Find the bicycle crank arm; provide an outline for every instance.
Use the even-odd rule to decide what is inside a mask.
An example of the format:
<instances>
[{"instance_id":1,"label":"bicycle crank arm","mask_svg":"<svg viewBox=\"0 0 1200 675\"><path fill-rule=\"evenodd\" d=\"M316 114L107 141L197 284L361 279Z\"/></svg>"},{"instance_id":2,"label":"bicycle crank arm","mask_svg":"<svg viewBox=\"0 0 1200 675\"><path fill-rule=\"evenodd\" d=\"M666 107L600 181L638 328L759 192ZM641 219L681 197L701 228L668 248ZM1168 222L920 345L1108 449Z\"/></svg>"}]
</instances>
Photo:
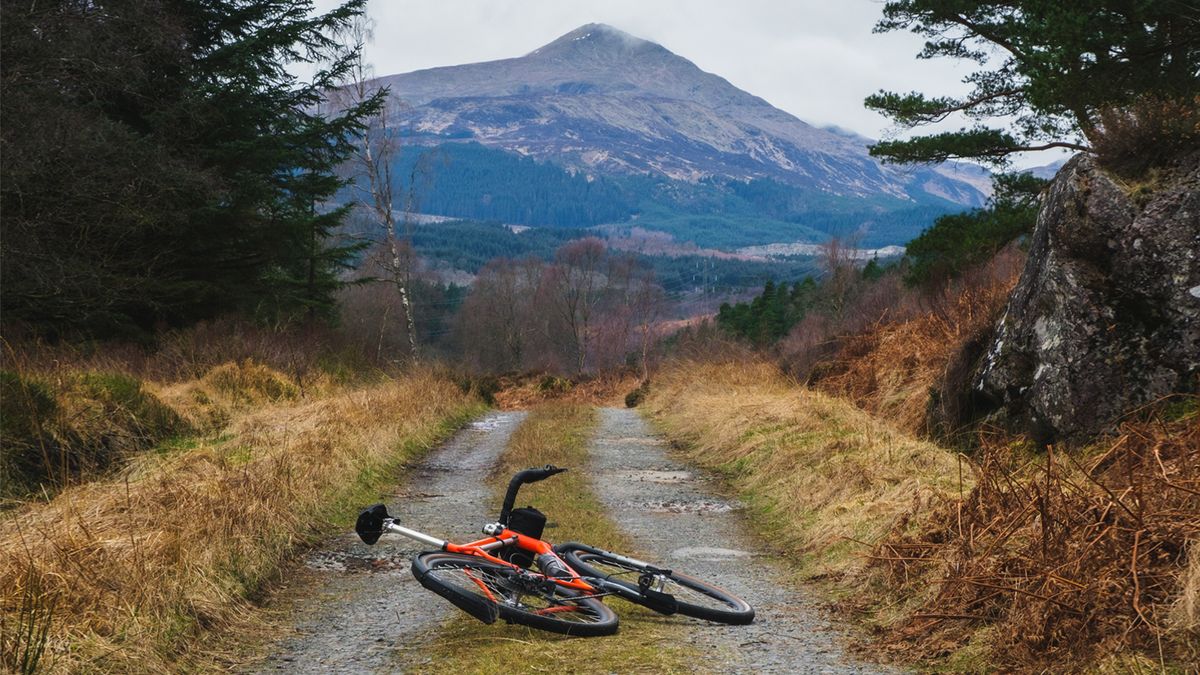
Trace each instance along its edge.
<instances>
[{"instance_id":1,"label":"bicycle crank arm","mask_svg":"<svg viewBox=\"0 0 1200 675\"><path fill-rule=\"evenodd\" d=\"M602 578L583 577L588 584L629 601L646 607L661 614L670 615L677 613L678 605L676 598L672 595L651 589L640 590Z\"/></svg>"}]
</instances>

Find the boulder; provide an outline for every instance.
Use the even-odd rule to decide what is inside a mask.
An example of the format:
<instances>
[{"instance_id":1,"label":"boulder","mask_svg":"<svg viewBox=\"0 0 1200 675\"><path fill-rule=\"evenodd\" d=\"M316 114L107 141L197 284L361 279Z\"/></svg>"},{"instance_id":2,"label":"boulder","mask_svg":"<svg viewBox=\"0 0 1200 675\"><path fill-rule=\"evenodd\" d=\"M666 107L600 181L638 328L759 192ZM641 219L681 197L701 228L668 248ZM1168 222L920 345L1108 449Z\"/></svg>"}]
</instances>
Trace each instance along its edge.
<instances>
[{"instance_id":1,"label":"boulder","mask_svg":"<svg viewBox=\"0 0 1200 675\"><path fill-rule=\"evenodd\" d=\"M1147 182L1131 184L1105 173L1089 156L1080 155L1065 164L1050 185L1033 234L1027 264L971 380L976 405L1023 428L1043 443L1086 438L1109 429L1128 412L1171 393L1197 391L1200 374L1200 153L1196 153Z\"/></svg>"}]
</instances>

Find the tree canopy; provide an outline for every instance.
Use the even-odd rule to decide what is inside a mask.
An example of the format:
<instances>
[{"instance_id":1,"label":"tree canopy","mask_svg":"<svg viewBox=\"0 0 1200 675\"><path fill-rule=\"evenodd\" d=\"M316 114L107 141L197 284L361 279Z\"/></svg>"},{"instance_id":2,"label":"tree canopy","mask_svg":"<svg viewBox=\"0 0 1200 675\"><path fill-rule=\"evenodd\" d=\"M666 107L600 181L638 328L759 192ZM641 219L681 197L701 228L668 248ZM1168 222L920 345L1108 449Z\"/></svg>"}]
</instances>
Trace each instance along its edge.
<instances>
[{"instance_id":1,"label":"tree canopy","mask_svg":"<svg viewBox=\"0 0 1200 675\"><path fill-rule=\"evenodd\" d=\"M1003 167L1011 153L1054 148L1090 150L1101 130L1099 121L1106 110L1131 106L1147 98L1192 102L1200 91L1200 6L1181 0L1044 0L893 0L886 2L876 32L908 30L927 39L919 59L945 57L973 62L979 67L964 79L972 90L962 97L881 91L867 98L865 103L907 129L940 122L961 113L972 125L954 131L876 143L870 153L894 162L933 162L966 157Z\"/></svg>"},{"instance_id":2,"label":"tree canopy","mask_svg":"<svg viewBox=\"0 0 1200 675\"><path fill-rule=\"evenodd\" d=\"M234 310L268 314L327 311L332 305L331 294L352 251L329 242L344 213L322 205L342 186L333 169L345 158L364 117L378 100L325 117L316 104L345 68L356 47L343 47L337 33L363 10L365 0L352 0L322 15L306 0L62 0L5 5L0 41L0 107L4 122L0 137L0 205L6 221L0 254L5 320L18 319L50 331L80 331L94 335L141 332L162 323L179 324ZM295 63L313 64L316 74L304 82L288 69Z\"/></svg>"},{"instance_id":3,"label":"tree canopy","mask_svg":"<svg viewBox=\"0 0 1200 675\"><path fill-rule=\"evenodd\" d=\"M991 257L1004 246L1018 237L1032 231L1039 206L1038 194L1047 182L1028 173L1002 174L996 178L994 193L987 207L957 214L950 214L939 217L932 226L906 245L906 254L910 263L906 275L906 281L914 285L934 285L956 276Z\"/></svg>"}]
</instances>

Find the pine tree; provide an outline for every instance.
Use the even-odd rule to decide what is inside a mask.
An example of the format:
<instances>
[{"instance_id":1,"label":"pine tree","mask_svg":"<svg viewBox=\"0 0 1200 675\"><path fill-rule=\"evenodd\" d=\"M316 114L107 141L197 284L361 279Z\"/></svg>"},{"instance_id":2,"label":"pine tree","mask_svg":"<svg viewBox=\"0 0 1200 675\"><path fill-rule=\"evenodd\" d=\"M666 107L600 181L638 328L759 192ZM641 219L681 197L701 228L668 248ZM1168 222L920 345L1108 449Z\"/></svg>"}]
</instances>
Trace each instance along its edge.
<instances>
[{"instance_id":1,"label":"pine tree","mask_svg":"<svg viewBox=\"0 0 1200 675\"><path fill-rule=\"evenodd\" d=\"M273 316L329 307L338 269L352 251L329 241L345 211L327 211L322 205L340 186L332 170L346 155L373 101L327 118L318 114L317 103L345 68L357 48L340 44L337 32L363 11L364 0L353 0L323 15L313 13L313 2L265 0L96 0L6 6L0 29L0 78L4 152L0 154L0 207L6 219L0 254L5 319L27 321L46 331L71 331L102 335L149 330L161 322L180 324L226 312L252 311ZM315 65L317 74L303 83L288 68L297 61Z\"/></svg>"},{"instance_id":2,"label":"pine tree","mask_svg":"<svg viewBox=\"0 0 1200 675\"><path fill-rule=\"evenodd\" d=\"M882 91L867 98L865 104L908 128L941 122L959 113L975 123L956 131L876 143L870 153L894 162L925 162L967 157L1003 167L1011 153L1054 148L1089 151L1101 132L1098 122L1105 109L1129 107L1149 97L1194 104L1200 67L1200 10L1192 3L1157 0L1023 0L978 2L974 0L893 0L886 2L876 32L908 30L928 39L918 58L946 57L974 62L980 67L964 79L974 89L963 97ZM1006 127L986 126L987 119L1016 120Z\"/></svg>"}]
</instances>

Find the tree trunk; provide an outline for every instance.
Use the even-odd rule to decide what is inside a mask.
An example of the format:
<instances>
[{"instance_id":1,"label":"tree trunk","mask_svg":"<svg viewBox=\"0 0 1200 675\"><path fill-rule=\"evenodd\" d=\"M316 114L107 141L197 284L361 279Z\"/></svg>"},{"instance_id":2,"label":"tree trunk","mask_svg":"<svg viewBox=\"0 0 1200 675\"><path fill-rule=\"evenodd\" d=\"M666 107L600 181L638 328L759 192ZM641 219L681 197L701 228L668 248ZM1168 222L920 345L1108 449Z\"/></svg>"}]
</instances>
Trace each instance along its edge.
<instances>
[{"instance_id":1,"label":"tree trunk","mask_svg":"<svg viewBox=\"0 0 1200 675\"><path fill-rule=\"evenodd\" d=\"M390 250L392 257L392 268L393 282L396 286L401 298L401 303L405 314L406 328L410 350L410 358L415 361L417 357L417 349L415 327L415 320L413 315L408 291L407 276L402 270L401 259L397 242L393 229L388 238Z\"/></svg>"}]
</instances>

